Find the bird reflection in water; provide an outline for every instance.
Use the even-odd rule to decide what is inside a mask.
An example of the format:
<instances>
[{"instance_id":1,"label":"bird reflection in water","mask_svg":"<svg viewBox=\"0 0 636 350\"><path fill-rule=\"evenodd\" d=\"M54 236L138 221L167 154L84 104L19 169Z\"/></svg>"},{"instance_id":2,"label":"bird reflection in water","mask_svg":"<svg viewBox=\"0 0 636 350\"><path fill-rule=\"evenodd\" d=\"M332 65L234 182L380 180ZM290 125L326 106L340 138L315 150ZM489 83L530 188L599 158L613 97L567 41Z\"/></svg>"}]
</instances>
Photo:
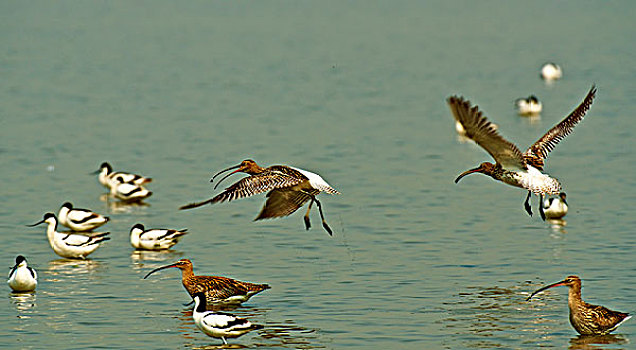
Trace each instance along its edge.
<instances>
[{"instance_id":1,"label":"bird reflection in water","mask_svg":"<svg viewBox=\"0 0 636 350\"><path fill-rule=\"evenodd\" d=\"M10 298L11 302L20 313L17 317L20 318L30 318L29 314L36 306L36 296L35 292L30 292L26 293L10 293Z\"/></svg>"},{"instance_id":2,"label":"bird reflection in water","mask_svg":"<svg viewBox=\"0 0 636 350\"><path fill-rule=\"evenodd\" d=\"M178 259L183 256L183 252L180 251L170 250L152 251L146 250L134 250L131 254L131 260L135 264L134 269L140 269L145 267L144 262L154 262L173 261Z\"/></svg>"},{"instance_id":3,"label":"bird reflection in water","mask_svg":"<svg viewBox=\"0 0 636 350\"><path fill-rule=\"evenodd\" d=\"M92 274L96 268L100 267L102 263L88 259L84 260L70 259L57 259L49 262L47 273L47 277L54 282L56 277L62 277L75 276L79 274Z\"/></svg>"},{"instance_id":4,"label":"bird reflection in water","mask_svg":"<svg viewBox=\"0 0 636 350\"><path fill-rule=\"evenodd\" d=\"M570 339L570 344L568 349L573 350L603 350L609 348L603 345L609 345L614 344L619 345L628 344L629 340L624 337L625 336L614 334L608 334L606 335L580 335L577 337Z\"/></svg>"},{"instance_id":5,"label":"bird reflection in water","mask_svg":"<svg viewBox=\"0 0 636 350\"><path fill-rule=\"evenodd\" d=\"M151 205L142 201L138 202L129 202L113 200L109 196L108 194L102 194L99 198L101 201L107 203L110 213L123 214L128 214L133 212L137 209L145 208Z\"/></svg>"},{"instance_id":6,"label":"bird reflection in water","mask_svg":"<svg viewBox=\"0 0 636 350\"><path fill-rule=\"evenodd\" d=\"M546 221L550 224L550 228L554 234L565 234L568 232L563 228L567 225L567 221L562 219L547 219Z\"/></svg>"}]
</instances>

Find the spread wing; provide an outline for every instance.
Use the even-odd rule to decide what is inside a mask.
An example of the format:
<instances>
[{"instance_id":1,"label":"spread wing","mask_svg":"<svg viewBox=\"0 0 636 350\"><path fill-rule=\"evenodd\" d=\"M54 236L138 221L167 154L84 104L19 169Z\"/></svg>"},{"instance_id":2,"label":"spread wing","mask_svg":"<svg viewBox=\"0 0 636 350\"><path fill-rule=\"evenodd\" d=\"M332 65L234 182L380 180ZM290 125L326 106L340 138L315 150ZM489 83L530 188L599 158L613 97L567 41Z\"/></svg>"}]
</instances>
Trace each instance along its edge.
<instances>
[{"instance_id":1,"label":"spread wing","mask_svg":"<svg viewBox=\"0 0 636 350\"><path fill-rule=\"evenodd\" d=\"M267 200L260 213L255 220L259 220L269 218L273 218L287 216L293 213L305 204L312 197L308 194L300 191L295 191L284 189L274 189L267 194ZM306 191L314 196L319 194L320 190L310 190Z\"/></svg>"},{"instance_id":2,"label":"spread wing","mask_svg":"<svg viewBox=\"0 0 636 350\"><path fill-rule=\"evenodd\" d=\"M596 93L596 87L593 85L582 103L563 120L552 128L537 141L527 149L523 155L529 163L539 170L543 170L544 161L547 157L550 151L564 138L571 133L574 127L582 120L589 109L592 103Z\"/></svg>"},{"instance_id":3,"label":"spread wing","mask_svg":"<svg viewBox=\"0 0 636 350\"><path fill-rule=\"evenodd\" d=\"M216 196L206 201L188 204L178 209L188 209L198 207L205 204L210 204L234 200L247 197L275 189L294 186L304 181L304 179L290 176L282 172L276 171L267 171L262 173L243 178L232 185Z\"/></svg>"},{"instance_id":4,"label":"spread wing","mask_svg":"<svg viewBox=\"0 0 636 350\"><path fill-rule=\"evenodd\" d=\"M505 168L509 168L526 169L525 161L520 150L513 144L502 137L496 130L492 123L488 121L486 117L482 115L477 106L471 107L470 102L461 97L451 96L446 100L456 120L465 128L466 136L474 141L484 149L500 164Z\"/></svg>"}]
</instances>

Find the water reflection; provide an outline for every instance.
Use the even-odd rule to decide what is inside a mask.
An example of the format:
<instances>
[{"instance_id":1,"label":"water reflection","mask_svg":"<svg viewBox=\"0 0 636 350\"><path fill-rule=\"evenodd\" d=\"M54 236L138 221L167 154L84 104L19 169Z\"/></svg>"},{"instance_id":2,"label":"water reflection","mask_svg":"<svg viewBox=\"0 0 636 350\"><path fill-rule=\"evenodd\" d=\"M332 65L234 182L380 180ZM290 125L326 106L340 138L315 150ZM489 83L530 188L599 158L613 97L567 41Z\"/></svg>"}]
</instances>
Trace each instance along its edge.
<instances>
[{"instance_id":1,"label":"water reflection","mask_svg":"<svg viewBox=\"0 0 636 350\"><path fill-rule=\"evenodd\" d=\"M620 345L629 343L629 340L621 335L609 334L607 335L587 335L589 336L580 335L577 337L570 339L570 345L568 349L573 350L597 350L606 349L609 347L601 346L596 345L609 345L616 344ZM611 348L617 348L612 346Z\"/></svg>"},{"instance_id":2,"label":"water reflection","mask_svg":"<svg viewBox=\"0 0 636 350\"><path fill-rule=\"evenodd\" d=\"M84 260L70 259L57 259L49 262L47 272L47 276L50 280L55 281L57 276L58 277L77 276L79 274L91 274L102 265L102 263L88 259Z\"/></svg>"},{"instance_id":3,"label":"water reflection","mask_svg":"<svg viewBox=\"0 0 636 350\"><path fill-rule=\"evenodd\" d=\"M36 296L35 292L30 292L26 293L11 293L10 298L11 302L20 314L16 317L21 318L29 318L29 316L21 313L30 311L36 307Z\"/></svg>"},{"instance_id":4,"label":"water reflection","mask_svg":"<svg viewBox=\"0 0 636 350\"><path fill-rule=\"evenodd\" d=\"M131 213L135 211L136 209L148 207L151 205L142 201L132 202L126 202L120 201L113 199L109 194L103 193L99 198L102 202L106 202L108 206L110 213L114 214Z\"/></svg>"},{"instance_id":5,"label":"water reflection","mask_svg":"<svg viewBox=\"0 0 636 350\"><path fill-rule=\"evenodd\" d=\"M139 269L145 267L144 262L151 262L176 261L180 259L184 254L180 251L170 250L154 251L142 250L134 250L131 254L131 259L134 264L134 268Z\"/></svg>"},{"instance_id":6,"label":"water reflection","mask_svg":"<svg viewBox=\"0 0 636 350\"><path fill-rule=\"evenodd\" d=\"M555 234L565 234L568 232L563 228L567 225L567 221L562 219L547 219L546 221L550 226L551 231Z\"/></svg>"}]
</instances>

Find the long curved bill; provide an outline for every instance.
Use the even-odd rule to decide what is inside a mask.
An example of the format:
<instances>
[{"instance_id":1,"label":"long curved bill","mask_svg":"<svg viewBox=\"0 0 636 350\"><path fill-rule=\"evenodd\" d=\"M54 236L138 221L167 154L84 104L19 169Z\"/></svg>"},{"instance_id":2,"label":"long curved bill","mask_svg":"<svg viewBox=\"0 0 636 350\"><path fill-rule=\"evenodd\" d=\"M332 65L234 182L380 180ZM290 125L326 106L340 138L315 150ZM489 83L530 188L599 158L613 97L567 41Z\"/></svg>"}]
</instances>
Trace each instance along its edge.
<instances>
[{"instance_id":1,"label":"long curved bill","mask_svg":"<svg viewBox=\"0 0 636 350\"><path fill-rule=\"evenodd\" d=\"M24 225L28 227L33 227L41 224L45 222L45 220L42 220L34 224L28 225Z\"/></svg>"},{"instance_id":2,"label":"long curved bill","mask_svg":"<svg viewBox=\"0 0 636 350\"><path fill-rule=\"evenodd\" d=\"M526 300L526 301L530 301L531 298L535 295L541 292L550 288L561 286L564 286L565 284L565 280L559 282L557 282L547 286L541 288L532 293Z\"/></svg>"},{"instance_id":3,"label":"long curved bill","mask_svg":"<svg viewBox=\"0 0 636 350\"><path fill-rule=\"evenodd\" d=\"M216 177L221 174L228 171L234 169L238 169L236 170L231 172L220 179L214 187L215 190L223 180L224 181L227 177L228 177L235 173L239 172L241 170L236 168L240 168L241 165L239 164L240 165L233 166L223 170L217 173L211 178L210 182L213 182Z\"/></svg>"},{"instance_id":4,"label":"long curved bill","mask_svg":"<svg viewBox=\"0 0 636 350\"><path fill-rule=\"evenodd\" d=\"M153 273L164 269L176 267L176 264L170 264L172 265L163 266L155 269L151 271L142 278L145 279Z\"/></svg>"},{"instance_id":5,"label":"long curved bill","mask_svg":"<svg viewBox=\"0 0 636 350\"><path fill-rule=\"evenodd\" d=\"M481 171L481 167L476 167L478 168L471 169L466 171L462 173L456 178L454 182L457 183L464 177L468 175L474 173L479 172Z\"/></svg>"}]
</instances>

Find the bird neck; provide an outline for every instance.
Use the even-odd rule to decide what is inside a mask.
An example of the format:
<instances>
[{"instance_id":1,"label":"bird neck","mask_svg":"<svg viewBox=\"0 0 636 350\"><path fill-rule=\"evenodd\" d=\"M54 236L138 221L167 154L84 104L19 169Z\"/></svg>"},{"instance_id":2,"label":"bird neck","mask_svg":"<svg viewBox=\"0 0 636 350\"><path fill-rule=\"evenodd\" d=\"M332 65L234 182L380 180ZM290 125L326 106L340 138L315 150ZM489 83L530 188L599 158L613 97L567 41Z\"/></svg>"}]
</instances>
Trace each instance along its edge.
<instances>
[{"instance_id":1,"label":"bird neck","mask_svg":"<svg viewBox=\"0 0 636 350\"><path fill-rule=\"evenodd\" d=\"M193 268L191 265L189 266L184 267L186 268L181 269L182 275L182 280L185 285L185 283L186 281L193 277L194 277Z\"/></svg>"},{"instance_id":2,"label":"bird neck","mask_svg":"<svg viewBox=\"0 0 636 350\"><path fill-rule=\"evenodd\" d=\"M568 303L570 307L576 306L582 302L581 293L581 287L576 285L574 286L569 287L568 298Z\"/></svg>"},{"instance_id":3,"label":"bird neck","mask_svg":"<svg viewBox=\"0 0 636 350\"><path fill-rule=\"evenodd\" d=\"M198 313L202 313L206 311L206 299L204 295L199 295L199 296L195 298L195 308L194 310Z\"/></svg>"}]
</instances>

